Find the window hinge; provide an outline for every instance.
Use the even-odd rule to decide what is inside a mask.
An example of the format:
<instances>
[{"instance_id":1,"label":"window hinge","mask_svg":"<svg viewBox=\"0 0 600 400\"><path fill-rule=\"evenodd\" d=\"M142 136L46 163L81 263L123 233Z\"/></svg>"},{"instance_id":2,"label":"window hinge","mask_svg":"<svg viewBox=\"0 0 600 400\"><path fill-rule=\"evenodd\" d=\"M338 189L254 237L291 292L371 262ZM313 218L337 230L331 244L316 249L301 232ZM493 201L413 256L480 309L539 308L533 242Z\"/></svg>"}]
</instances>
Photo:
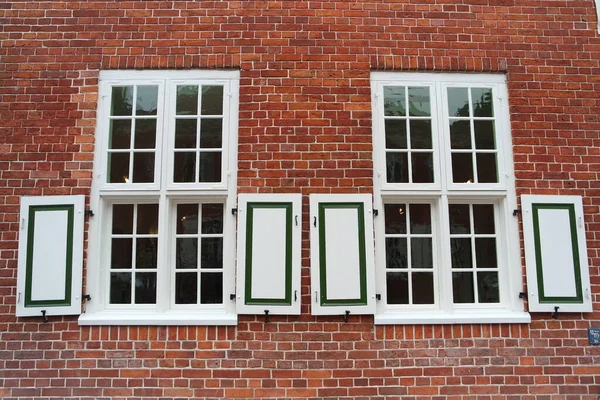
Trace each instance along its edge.
<instances>
[{"instance_id":1,"label":"window hinge","mask_svg":"<svg viewBox=\"0 0 600 400\"><path fill-rule=\"evenodd\" d=\"M514 216L521 215L522 213L521 209L514 209L512 215Z\"/></svg>"},{"instance_id":2,"label":"window hinge","mask_svg":"<svg viewBox=\"0 0 600 400\"><path fill-rule=\"evenodd\" d=\"M84 211L84 215L87 216L94 217L95 215L93 211L93 210L89 209L91 210L86 210Z\"/></svg>"}]
</instances>

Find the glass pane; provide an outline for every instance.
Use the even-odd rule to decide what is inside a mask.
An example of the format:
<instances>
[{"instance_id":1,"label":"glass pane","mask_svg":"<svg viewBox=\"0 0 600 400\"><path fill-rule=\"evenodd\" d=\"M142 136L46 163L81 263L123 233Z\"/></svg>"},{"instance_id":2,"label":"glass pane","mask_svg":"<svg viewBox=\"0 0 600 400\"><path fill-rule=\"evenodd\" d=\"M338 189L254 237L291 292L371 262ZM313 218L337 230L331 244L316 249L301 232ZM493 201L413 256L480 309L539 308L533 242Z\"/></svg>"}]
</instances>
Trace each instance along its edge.
<instances>
[{"instance_id":1,"label":"glass pane","mask_svg":"<svg viewBox=\"0 0 600 400\"><path fill-rule=\"evenodd\" d=\"M197 115L198 109L198 86L178 86L177 89L176 112L177 115Z\"/></svg>"},{"instance_id":2,"label":"glass pane","mask_svg":"<svg viewBox=\"0 0 600 400\"><path fill-rule=\"evenodd\" d=\"M410 127L411 149L432 149L432 144L431 121L429 120L410 120Z\"/></svg>"},{"instance_id":3,"label":"glass pane","mask_svg":"<svg viewBox=\"0 0 600 400\"><path fill-rule=\"evenodd\" d=\"M223 268L223 238L202 238L201 241L201 268Z\"/></svg>"},{"instance_id":4,"label":"glass pane","mask_svg":"<svg viewBox=\"0 0 600 400\"><path fill-rule=\"evenodd\" d=\"M137 229L137 234L158 234L158 204L138 204Z\"/></svg>"},{"instance_id":5,"label":"glass pane","mask_svg":"<svg viewBox=\"0 0 600 400\"><path fill-rule=\"evenodd\" d=\"M384 87L384 115L389 116L406 116L406 108L405 87Z\"/></svg>"},{"instance_id":6,"label":"glass pane","mask_svg":"<svg viewBox=\"0 0 600 400\"><path fill-rule=\"evenodd\" d=\"M478 299L480 303L499 303L499 293L498 274L495 272L477 272L478 290Z\"/></svg>"},{"instance_id":7,"label":"glass pane","mask_svg":"<svg viewBox=\"0 0 600 400\"><path fill-rule=\"evenodd\" d=\"M223 115L223 86L202 86L201 111L201 115Z\"/></svg>"},{"instance_id":8,"label":"glass pane","mask_svg":"<svg viewBox=\"0 0 600 400\"><path fill-rule=\"evenodd\" d=\"M221 152L202 152L200 155L200 173L199 182L221 182Z\"/></svg>"},{"instance_id":9,"label":"glass pane","mask_svg":"<svg viewBox=\"0 0 600 400\"><path fill-rule=\"evenodd\" d=\"M406 211L406 204L385 204L384 208L385 216L385 234L407 234Z\"/></svg>"},{"instance_id":10,"label":"glass pane","mask_svg":"<svg viewBox=\"0 0 600 400\"><path fill-rule=\"evenodd\" d=\"M433 273L423 272L416 272L412 274L412 290L413 304L434 304L434 290Z\"/></svg>"},{"instance_id":11,"label":"glass pane","mask_svg":"<svg viewBox=\"0 0 600 400\"><path fill-rule=\"evenodd\" d=\"M138 183L150 183L154 182L154 169L155 153L153 152L145 152L141 153L134 153L133 178L133 182Z\"/></svg>"},{"instance_id":12,"label":"glass pane","mask_svg":"<svg viewBox=\"0 0 600 400\"><path fill-rule=\"evenodd\" d=\"M408 264L407 257L407 238L386 238L385 242L386 246L386 268L407 268Z\"/></svg>"},{"instance_id":13,"label":"glass pane","mask_svg":"<svg viewBox=\"0 0 600 400\"><path fill-rule=\"evenodd\" d=\"M136 269L157 269L157 250L158 238L136 238Z\"/></svg>"},{"instance_id":14,"label":"glass pane","mask_svg":"<svg viewBox=\"0 0 600 400\"><path fill-rule=\"evenodd\" d=\"M224 209L223 204L202 204L202 225L201 232L204 234L214 234L223 233L223 217Z\"/></svg>"},{"instance_id":15,"label":"glass pane","mask_svg":"<svg viewBox=\"0 0 600 400\"><path fill-rule=\"evenodd\" d=\"M156 119L136 119L135 135L134 144L134 148L139 149L154 149L156 146Z\"/></svg>"},{"instance_id":16,"label":"glass pane","mask_svg":"<svg viewBox=\"0 0 600 400\"><path fill-rule=\"evenodd\" d=\"M474 291L473 274L470 272L452 272L453 284L453 299L454 303L474 303Z\"/></svg>"},{"instance_id":17,"label":"glass pane","mask_svg":"<svg viewBox=\"0 0 600 400\"><path fill-rule=\"evenodd\" d=\"M158 86L138 86L137 88L136 111L136 115L157 115L157 106L158 90Z\"/></svg>"},{"instance_id":18,"label":"glass pane","mask_svg":"<svg viewBox=\"0 0 600 400\"><path fill-rule=\"evenodd\" d=\"M493 112L492 89L490 88L472 88L472 99L474 107L474 117L494 117Z\"/></svg>"},{"instance_id":19,"label":"glass pane","mask_svg":"<svg viewBox=\"0 0 600 400\"><path fill-rule=\"evenodd\" d=\"M132 115L133 93L133 86L128 86L124 87L112 87L111 108L111 116L128 116Z\"/></svg>"},{"instance_id":20,"label":"glass pane","mask_svg":"<svg viewBox=\"0 0 600 400\"><path fill-rule=\"evenodd\" d=\"M491 234L495 233L494 214L494 206L491 204L474 204L473 207L474 229L476 234Z\"/></svg>"},{"instance_id":21,"label":"glass pane","mask_svg":"<svg viewBox=\"0 0 600 400\"><path fill-rule=\"evenodd\" d=\"M450 234L466 234L470 233L470 220L469 205L463 204L449 204L450 228Z\"/></svg>"},{"instance_id":22,"label":"glass pane","mask_svg":"<svg viewBox=\"0 0 600 400\"><path fill-rule=\"evenodd\" d=\"M198 238L176 238L176 269L196 269L198 266L197 258L198 256Z\"/></svg>"},{"instance_id":23,"label":"glass pane","mask_svg":"<svg viewBox=\"0 0 600 400\"><path fill-rule=\"evenodd\" d=\"M496 246L496 238L475 238L476 258L476 266L479 268L498 268Z\"/></svg>"},{"instance_id":24,"label":"glass pane","mask_svg":"<svg viewBox=\"0 0 600 400\"><path fill-rule=\"evenodd\" d=\"M177 207L177 234L198 234L198 204L178 204Z\"/></svg>"},{"instance_id":25,"label":"glass pane","mask_svg":"<svg viewBox=\"0 0 600 400\"><path fill-rule=\"evenodd\" d=\"M411 238L411 246L412 268L426 268L428 269L433 268L433 263L432 238Z\"/></svg>"},{"instance_id":26,"label":"glass pane","mask_svg":"<svg viewBox=\"0 0 600 400\"><path fill-rule=\"evenodd\" d=\"M131 273L111 273L110 280L110 304L131 304Z\"/></svg>"},{"instance_id":27,"label":"glass pane","mask_svg":"<svg viewBox=\"0 0 600 400\"><path fill-rule=\"evenodd\" d=\"M408 304L408 273L404 272L388 272L386 285L387 291L387 304Z\"/></svg>"},{"instance_id":28,"label":"glass pane","mask_svg":"<svg viewBox=\"0 0 600 400\"><path fill-rule=\"evenodd\" d=\"M133 238L113 238L111 242L111 262L110 269L132 269L132 252Z\"/></svg>"},{"instance_id":29,"label":"glass pane","mask_svg":"<svg viewBox=\"0 0 600 400\"><path fill-rule=\"evenodd\" d=\"M483 183L496 183L498 182L496 162L496 153L477 153L476 156L477 166L478 182Z\"/></svg>"},{"instance_id":30,"label":"glass pane","mask_svg":"<svg viewBox=\"0 0 600 400\"><path fill-rule=\"evenodd\" d=\"M223 119L202 119L201 121L200 144L200 148L221 148L222 144L222 131Z\"/></svg>"},{"instance_id":31,"label":"glass pane","mask_svg":"<svg viewBox=\"0 0 600 400\"><path fill-rule=\"evenodd\" d=\"M407 149L407 134L406 119L396 120L385 119L385 131L386 149Z\"/></svg>"},{"instance_id":32,"label":"glass pane","mask_svg":"<svg viewBox=\"0 0 600 400\"><path fill-rule=\"evenodd\" d=\"M133 233L133 205L129 204L115 204L113 206L112 229L112 234L129 234Z\"/></svg>"},{"instance_id":33,"label":"glass pane","mask_svg":"<svg viewBox=\"0 0 600 400\"><path fill-rule=\"evenodd\" d=\"M197 119L177 119L175 127L175 148L196 148L197 146L196 138L197 130Z\"/></svg>"},{"instance_id":34,"label":"glass pane","mask_svg":"<svg viewBox=\"0 0 600 400\"><path fill-rule=\"evenodd\" d=\"M430 116L431 114L429 87L409 87L409 116Z\"/></svg>"},{"instance_id":35,"label":"glass pane","mask_svg":"<svg viewBox=\"0 0 600 400\"><path fill-rule=\"evenodd\" d=\"M466 120L450 120L450 133L451 149L472 149L471 138L471 134L470 121Z\"/></svg>"},{"instance_id":36,"label":"glass pane","mask_svg":"<svg viewBox=\"0 0 600 400\"><path fill-rule=\"evenodd\" d=\"M429 204L410 204L410 232L413 234L427 234L431 233L431 210Z\"/></svg>"},{"instance_id":37,"label":"glass pane","mask_svg":"<svg viewBox=\"0 0 600 400\"><path fill-rule=\"evenodd\" d=\"M411 154L412 166L412 177L413 183L431 183L434 181L433 170L433 153L426 153L414 152Z\"/></svg>"},{"instance_id":38,"label":"glass pane","mask_svg":"<svg viewBox=\"0 0 600 400\"><path fill-rule=\"evenodd\" d=\"M471 238L450 238L451 250L451 260L452 268L472 268L472 263Z\"/></svg>"},{"instance_id":39,"label":"glass pane","mask_svg":"<svg viewBox=\"0 0 600 400\"><path fill-rule=\"evenodd\" d=\"M197 304L198 290L198 280L197 273L185 272L187 273L176 273L176 289L175 300L176 304Z\"/></svg>"},{"instance_id":40,"label":"glass pane","mask_svg":"<svg viewBox=\"0 0 600 400\"><path fill-rule=\"evenodd\" d=\"M130 149L131 129L131 119L125 120L110 120L110 126L109 149Z\"/></svg>"},{"instance_id":41,"label":"glass pane","mask_svg":"<svg viewBox=\"0 0 600 400\"><path fill-rule=\"evenodd\" d=\"M449 116L469 117L468 88L448 88L448 102Z\"/></svg>"},{"instance_id":42,"label":"glass pane","mask_svg":"<svg viewBox=\"0 0 600 400\"><path fill-rule=\"evenodd\" d=\"M135 286L135 304L156 304L156 272L144 272L142 273L136 273Z\"/></svg>"},{"instance_id":43,"label":"glass pane","mask_svg":"<svg viewBox=\"0 0 600 400\"><path fill-rule=\"evenodd\" d=\"M474 181L472 154L470 153L452 153L452 166L453 182L458 183L473 183Z\"/></svg>"},{"instance_id":44,"label":"glass pane","mask_svg":"<svg viewBox=\"0 0 600 400\"><path fill-rule=\"evenodd\" d=\"M200 304L223 304L223 276L221 272L201 273Z\"/></svg>"},{"instance_id":45,"label":"glass pane","mask_svg":"<svg viewBox=\"0 0 600 400\"><path fill-rule=\"evenodd\" d=\"M108 153L108 176L109 180L108 183L129 183L129 165L130 153Z\"/></svg>"},{"instance_id":46,"label":"glass pane","mask_svg":"<svg viewBox=\"0 0 600 400\"><path fill-rule=\"evenodd\" d=\"M494 121L488 120L474 120L475 144L476 149L487 149L492 150L496 148L495 144Z\"/></svg>"},{"instance_id":47,"label":"glass pane","mask_svg":"<svg viewBox=\"0 0 600 400\"><path fill-rule=\"evenodd\" d=\"M173 178L174 182L195 182L195 173L196 153L192 152L176 152L174 156L174 176Z\"/></svg>"},{"instance_id":48,"label":"glass pane","mask_svg":"<svg viewBox=\"0 0 600 400\"><path fill-rule=\"evenodd\" d=\"M386 155L386 162L387 182L392 183L408 183L408 153L392 153L388 152Z\"/></svg>"}]
</instances>

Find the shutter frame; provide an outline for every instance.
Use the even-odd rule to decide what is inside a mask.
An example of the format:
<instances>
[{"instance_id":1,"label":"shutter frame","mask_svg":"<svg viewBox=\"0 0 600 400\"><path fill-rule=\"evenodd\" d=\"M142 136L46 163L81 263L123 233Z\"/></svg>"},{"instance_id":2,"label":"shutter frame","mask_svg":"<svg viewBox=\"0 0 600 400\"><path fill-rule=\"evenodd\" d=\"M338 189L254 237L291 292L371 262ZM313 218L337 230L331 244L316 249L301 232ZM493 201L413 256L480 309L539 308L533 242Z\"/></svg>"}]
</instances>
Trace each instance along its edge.
<instances>
[{"instance_id":1,"label":"shutter frame","mask_svg":"<svg viewBox=\"0 0 600 400\"><path fill-rule=\"evenodd\" d=\"M556 306L559 312L592 312L591 292L582 200L582 196L538 195L524 195L520 197L522 202L523 228L527 277L529 312L554 312ZM558 243L557 238L562 240Z\"/></svg>"},{"instance_id":2,"label":"shutter frame","mask_svg":"<svg viewBox=\"0 0 600 400\"><path fill-rule=\"evenodd\" d=\"M16 316L21 317L29 316L76 315L81 314L82 305L83 241L85 196L81 195L70 196L21 196L17 282L17 299ZM56 277L62 277L64 280L55 281Z\"/></svg>"}]
</instances>

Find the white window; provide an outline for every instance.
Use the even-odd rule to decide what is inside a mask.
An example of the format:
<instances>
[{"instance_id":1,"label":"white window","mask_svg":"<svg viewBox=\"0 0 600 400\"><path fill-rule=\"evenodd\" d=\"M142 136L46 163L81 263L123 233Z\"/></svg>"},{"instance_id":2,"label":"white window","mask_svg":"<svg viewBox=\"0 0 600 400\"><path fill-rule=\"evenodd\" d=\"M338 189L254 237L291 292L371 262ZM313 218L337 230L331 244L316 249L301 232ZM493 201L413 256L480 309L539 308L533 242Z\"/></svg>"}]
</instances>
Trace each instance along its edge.
<instances>
[{"instance_id":1,"label":"white window","mask_svg":"<svg viewBox=\"0 0 600 400\"><path fill-rule=\"evenodd\" d=\"M234 293L235 231L236 159L239 73L232 71L103 71L100 75L99 105L97 119L95 167L91 208L95 214L90 220L87 290L91 297L80 320L80 324L236 324L235 301L229 296Z\"/></svg>"},{"instance_id":2,"label":"white window","mask_svg":"<svg viewBox=\"0 0 600 400\"><path fill-rule=\"evenodd\" d=\"M375 216L377 292L380 296L375 322L380 324L397 323L526 322L530 320L518 296L522 286L517 219L511 213L517 208L512 165L511 142L505 76L484 74L451 74L374 72L372 76L374 147Z\"/></svg>"}]
</instances>

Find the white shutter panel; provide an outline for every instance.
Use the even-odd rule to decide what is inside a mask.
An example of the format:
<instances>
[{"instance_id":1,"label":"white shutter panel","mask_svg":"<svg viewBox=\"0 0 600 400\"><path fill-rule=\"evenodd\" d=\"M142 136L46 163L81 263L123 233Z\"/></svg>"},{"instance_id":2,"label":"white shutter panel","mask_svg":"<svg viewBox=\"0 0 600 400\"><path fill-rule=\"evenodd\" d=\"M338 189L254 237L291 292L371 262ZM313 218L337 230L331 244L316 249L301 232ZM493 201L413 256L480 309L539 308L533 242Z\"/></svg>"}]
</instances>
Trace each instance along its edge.
<instances>
[{"instance_id":1,"label":"white shutter panel","mask_svg":"<svg viewBox=\"0 0 600 400\"><path fill-rule=\"evenodd\" d=\"M238 263L236 297L236 306L238 314L264 314L267 310L269 315L278 314L300 314L301 222L301 194L241 194L238 199L238 230L237 257Z\"/></svg>"},{"instance_id":2,"label":"white shutter panel","mask_svg":"<svg viewBox=\"0 0 600 400\"><path fill-rule=\"evenodd\" d=\"M559 312L592 312L588 261L581 196L558 196L522 195L523 224L528 292L529 311L555 311L556 306Z\"/></svg>"},{"instance_id":3,"label":"white shutter panel","mask_svg":"<svg viewBox=\"0 0 600 400\"><path fill-rule=\"evenodd\" d=\"M83 253L84 207L84 195L75 196L45 196L21 198L17 290L17 316L80 315L81 311Z\"/></svg>"},{"instance_id":4,"label":"white shutter panel","mask_svg":"<svg viewBox=\"0 0 600 400\"><path fill-rule=\"evenodd\" d=\"M366 314L375 314L375 296L372 203L371 194L334 194L330 195L312 194L310 198L311 284L312 314L321 315Z\"/></svg>"}]
</instances>

